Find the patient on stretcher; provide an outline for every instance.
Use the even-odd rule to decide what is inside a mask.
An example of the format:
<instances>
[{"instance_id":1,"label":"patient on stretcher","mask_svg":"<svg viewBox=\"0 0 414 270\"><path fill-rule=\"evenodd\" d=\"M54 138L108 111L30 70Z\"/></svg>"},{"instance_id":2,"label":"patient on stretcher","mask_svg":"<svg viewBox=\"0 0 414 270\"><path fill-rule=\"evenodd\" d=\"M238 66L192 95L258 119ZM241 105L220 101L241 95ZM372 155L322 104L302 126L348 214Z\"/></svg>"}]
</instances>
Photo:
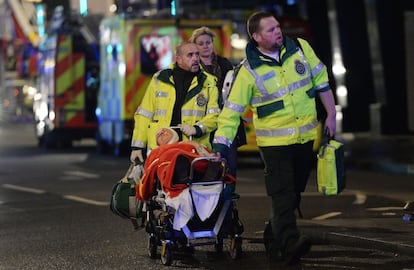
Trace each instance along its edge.
<instances>
[{"instance_id":1,"label":"patient on stretcher","mask_svg":"<svg viewBox=\"0 0 414 270\"><path fill-rule=\"evenodd\" d=\"M208 157L213 155L209 149L193 141L178 142L178 134L171 128L162 128L156 133L158 147L152 150L148 156L144 166L144 173L139 184L137 185L136 190L137 198L142 201L148 200L155 192L155 187L154 183L155 179L159 180L165 193L172 197L177 196L182 190L188 186L188 182L190 166L192 160L199 157ZM195 173L206 174L205 170L209 169L207 162L198 164ZM225 173L225 180L227 184L235 183L235 178ZM195 176L196 179L203 176Z\"/></svg>"},{"instance_id":2,"label":"patient on stretcher","mask_svg":"<svg viewBox=\"0 0 414 270\"><path fill-rule=\"evenodd\" d=\"M193 141L178 142L178 135L172 128L162 128L156 133L158 147L152 150L148 156L144 166L144 173L139 184L136 187L136 193L137 199L144 201L148 200L157 193L157 183L159 183L162 191L165 195L166 204L173 207L181 217L174 221L174 229L181 229L193 214L193 205L202 220L207 218L212 212L225 188L228 194L234 192L235 178L223 171L226 168L219 163L221 162L206 159L201 160L196 163L193 169L193 179L190 179L190 170L191 162L196 158L213 156L211 152L205 147ZM211 180L224 182L225 186L221 184L208 186L196 185L190 185L192 181L213 181Z\"/></svg>"}]
</instances>

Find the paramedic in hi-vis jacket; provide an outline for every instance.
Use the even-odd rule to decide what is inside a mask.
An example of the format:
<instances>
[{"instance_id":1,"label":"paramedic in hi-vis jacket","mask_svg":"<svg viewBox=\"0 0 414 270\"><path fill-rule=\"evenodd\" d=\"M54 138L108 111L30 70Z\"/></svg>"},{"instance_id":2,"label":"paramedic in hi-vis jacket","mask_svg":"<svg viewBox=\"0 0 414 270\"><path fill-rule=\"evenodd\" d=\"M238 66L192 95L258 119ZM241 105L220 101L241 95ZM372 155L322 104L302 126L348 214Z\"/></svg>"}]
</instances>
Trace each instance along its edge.
<instances>
[{"instance_id":1,"label":"paramedic in hi-vis jacket","mask_svg":"<svg viewBox=\"0 0 414 270\"><path fill-rule=\"evenodd\" d=\"M313 142L316 138L318 124L315 98L318 94L327 113L324 129L331 136L335 135L336 123L335 101L329 85L326 66L320 61L308 43L299 38L300 46L292 39L282 34L279 21L269 12L258 12L251 15L247 22L247 28L250 39L246 47L246 58L243 62L232 87L227 101L218 119L218 127L213 142L213 151L219 156L225 156L237 131L240 116L249 105L252 110L257 143L265 166L264 177L266 190L271 199L271 214L270 218L271 238L270 243L266 247L272 259L288 265L294 265L300 263L300 258L310 250L311 246L310 238L300 234L296 224L295 210L299 207L301 194L305 189L314 162Z\"/></svg>"},{"instance_id":2,"label":"paramedic in hi-vis jacket","mask_svg":"<svg viewBox=\"0 0 414 270\"><path fill-rule=\"evenodd\" d=\"M145 93L142 101L134 115L135 123L131 145L132 149L130 158L133 163L137 158L142 162L144 161L144 149L151 150L157 146L156 139L156 132L163 127L180 127L176 130L179 134L180 140L185 141L192 137L192 140L211 149L209 140L210 132L216 129L217 125L217 118L220 111L218 104L218 91L216 86L214 77L200 69L199 54L198 50L195 44L190 42L184 42L176 47L175 63L170 66L170 68L162 70L154 74Z\"/></svg>"}]
</instances>

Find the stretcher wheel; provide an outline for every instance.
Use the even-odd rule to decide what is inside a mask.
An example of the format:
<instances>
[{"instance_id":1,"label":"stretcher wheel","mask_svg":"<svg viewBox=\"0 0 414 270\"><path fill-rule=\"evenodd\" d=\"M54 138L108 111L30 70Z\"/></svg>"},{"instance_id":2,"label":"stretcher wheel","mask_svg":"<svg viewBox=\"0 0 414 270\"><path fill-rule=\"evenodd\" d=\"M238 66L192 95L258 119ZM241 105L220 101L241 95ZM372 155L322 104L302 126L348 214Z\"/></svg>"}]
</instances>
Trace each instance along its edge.
<instances>
[{"instance_id":1,"label":"stretcher wheel","mask_svg":"<svg viewBox=\"0 0 414 270\"><path fill-rule=\"evenodd\" d=\"M150 235L148 239L148 247L147 245L148 254L151 259L155 259L157 254L157 241L155 236L154 235Z\"/></svg>"},{"instance_id":2,"label":"stretcher wheel","mask_svg":"<svg viewBox=\"0 0 414 270\"><path fill-rule=\"evenodd\" d=\"M242 238L237 236L231 239L230 250L230 254L232 259L234 260L240 258L242 251Z\"/></svg>"},{"instance_id":3,"label":"stretcher wheel","mask_svg":"<svg viewBox=\"0 0 414 270\"><path fill-rule=\"evenodd\" d=\"M222 253L223 251L223 239L222 237L218 237L214 246L216 253Z\"/></svg>"},{"instance_id":4,"label":"stretcher wheel","mask_svg":"<svg viewBox=\"0 0 414 270\"><path fill-rule=\"evenodd\" d=\"M162 264L166 266L170 266L172 264L173 256L173 246L172 244L167 242L163 242L162 245L161 256L161 260Z\"/></svg>"}]
</instances>

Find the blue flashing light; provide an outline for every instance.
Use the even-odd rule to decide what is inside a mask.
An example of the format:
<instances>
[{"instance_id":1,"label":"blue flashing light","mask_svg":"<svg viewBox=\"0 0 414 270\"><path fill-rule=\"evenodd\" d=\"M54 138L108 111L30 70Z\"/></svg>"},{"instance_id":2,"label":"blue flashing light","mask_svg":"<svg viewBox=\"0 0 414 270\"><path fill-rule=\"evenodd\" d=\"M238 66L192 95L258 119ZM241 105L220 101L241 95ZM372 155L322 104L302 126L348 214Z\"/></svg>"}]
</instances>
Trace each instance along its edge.
<instances>
[{"instance_id":1,"label":"blue flashing light","mask_svg":"<svg viewBox=\"0 0 414 270\"><path fill-rule=\"evenodd\" d=\"M44 6L40 4L36 4L36 14L38 29L38 33L40 37L44 36L45 32L45 13Z\"/></svg>"},{"instance_id":2,"label":"blue flashing light","mask_svg":"<svg viewBox=\"0 0 414 270\"><path fill-rule=\"evenodd\" d=\"M100 118L102 112L100 108L98 106L95 110L95 115L98 117L96 118Z\"/></svg>"},{"instance_id":3,"label":"blue flashing light","mask_svg":"<svg viewBox=\"0 0 414 270\"><path fill-rule=\"evenodd\" d=\"M113 48L111 44L110 44L106 46L106 51L108 55L111 55L113 50Z\"/></svg>"},{"instance_id":4,"label":"blue flashing light","mask_svg":"<svg viewBox=\"0 0 414 270\"><path fill-rule=\"evenodd\" d=\"M171 3L171 14L172 16L176 16L176 4L175 0L172 0Z\"/></svg>"},{"instance_id":5,"label":"blue flashing light","mask_svg":"<svg viewBox=\"0 0 414 270\"><path fill-rule=\"evenodd\" d=\"M87 15L88 13L88 0L79 0L79 6L80 14L83 15Z\"/></svg>"},{"instance_id":6,"label":"blue flashing light","mask_svg":"<svg viewBox=\"0 0 414 270\"><path fill-rule=\"evenodd\" d=\"M117 44L116 47L118 53L121 53L123 51L123 47L122 44Z\"/></svg>"}]
</instances>

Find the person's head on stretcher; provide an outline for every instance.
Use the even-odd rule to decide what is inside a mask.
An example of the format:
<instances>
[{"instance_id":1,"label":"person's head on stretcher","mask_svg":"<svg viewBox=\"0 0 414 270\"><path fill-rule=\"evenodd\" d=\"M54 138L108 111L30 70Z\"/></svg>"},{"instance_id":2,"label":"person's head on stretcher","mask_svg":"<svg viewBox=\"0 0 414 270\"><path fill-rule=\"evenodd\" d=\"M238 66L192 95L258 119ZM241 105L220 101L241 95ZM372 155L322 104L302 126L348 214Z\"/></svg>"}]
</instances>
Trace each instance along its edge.
<instances>
[{"instance_id":1,"label":"person's head on stretcher","mask_svg":"<svg viewBox=\"0 0 414 270\"><path fill-rule=\"evenodd\" d=\"M157 143L158 146L175 143L179 141L179 137L176 131L175 131L171 128L161 128L157 131L156 135L156 139Z\"/></svg>"},{"instance_id":2,"label":"person's head on stretcher","mask_svg":"<svg viewBox=\"0 0 414 270\"><path fill-rule=\"evenodd\" d=\"M179 139L178 133L172 128L168 127L164 127L159 129L156 134L156 141L158 146L162 146L166 145L177 144L175 143L190 145L192 146L191 150L192 152L204 157L211 156L212 154L205 146L201 145L197 142L191 141L180 142Z\"/></svg>"}]
</instances>

